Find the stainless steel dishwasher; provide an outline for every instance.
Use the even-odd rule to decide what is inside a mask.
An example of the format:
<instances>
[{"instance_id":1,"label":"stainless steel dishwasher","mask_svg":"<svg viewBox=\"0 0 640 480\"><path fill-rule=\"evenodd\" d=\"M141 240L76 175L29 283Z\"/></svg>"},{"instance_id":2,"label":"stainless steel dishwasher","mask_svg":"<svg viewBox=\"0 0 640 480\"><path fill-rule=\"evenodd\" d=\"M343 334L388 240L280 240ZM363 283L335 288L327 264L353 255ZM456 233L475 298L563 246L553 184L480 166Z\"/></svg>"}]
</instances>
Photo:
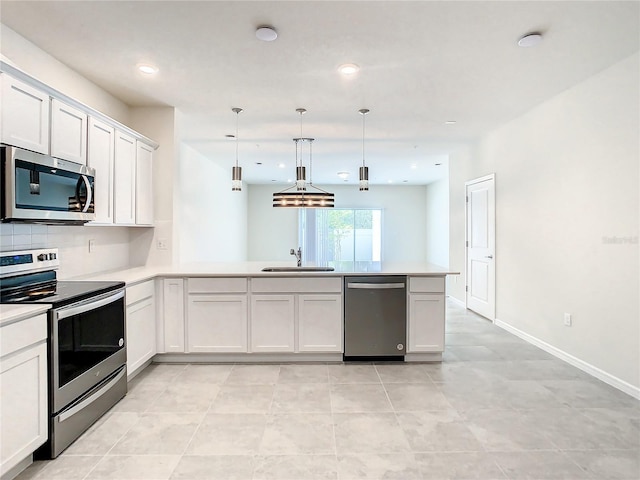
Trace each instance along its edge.
<instances>
[{"instance_id":1,"label":"stainless steel dishwasher","mask_svg":"<svg viewBox=\"0 0 640 480\"><path fill-rule=\"evenodd\" d=\"M353 276L345 277L344 316L344 355L345 359L361 357L404 357L405 351L407 314L406 316L406 276Z\"/></svg>"}]
</instances>

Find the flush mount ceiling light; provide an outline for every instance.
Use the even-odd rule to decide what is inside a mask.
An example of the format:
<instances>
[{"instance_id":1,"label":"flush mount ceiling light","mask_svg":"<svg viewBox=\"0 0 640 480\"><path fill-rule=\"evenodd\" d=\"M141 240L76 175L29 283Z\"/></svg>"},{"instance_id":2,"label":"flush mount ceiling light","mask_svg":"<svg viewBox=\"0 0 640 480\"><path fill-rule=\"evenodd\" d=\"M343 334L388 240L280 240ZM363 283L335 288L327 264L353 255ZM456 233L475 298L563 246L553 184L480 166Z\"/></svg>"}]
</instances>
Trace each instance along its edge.
<instances>
[{"instance_id":1,"label":"flush mount ceiling light","mask_svg":"<svg viewBox=\"0 0 640 480\"><path fill-rule=\"evenodd\" d=\"M275 29L272 26L264 25L257 28L256 33L256 37L260 40L265 42L269 42L273 41L277 39L278 35Z\"/></svg>"},{"instance_id":2,"label":"flush mount ceiling light","mask_svg":"<svg viewBox=\"0 0 640 480\"><path fill-rule=\"evenodd\" d=\"M273 207L298 208L329 208L334 207L334 194L325 191L313 185L312 180L312 148L313 138L304 137L302 133L302 117L307 110L300 108L296 109L300 116L300 137L293 139L296 146L296 183L284 190L273 194ZM308 149L310 178L308 184L310 191L307 191L306 170L303 159L303 149L304 145L308 145ZM294 188L297 190L290 192Z\"/></svg>"},{"instance_id":3,"label":"flush mount ceiling light","mask_svg":"<svg viewBox=\"0 0 640 480\"><path fill-rule=\"evenodd\" d=\"M360 109L359 112L362 116L362 165L359 169L359 191L369 191L369 176L368 167L365 166L365 116L371 111L368 109Z\"/></svg>"},{"instance_id":4,"label":"flush mount ceiling light","mask_svg":"<svg viewBox=\"0 0 640 480\"><path fill-rule=\"evenodd\" d=\"M138 64L137 67L138 71L146 75L152 75L156 74L159 70L156 66L149 64Z\"/></svg>"},{"instance_id":5,"label":"flush mount ceiling light","mask_svg":"<svg viewBox=\"0 0 640 480\"><path fill-rule=\"evenodd\" d=\"M358 65L354 64L343 64L338 67L338 70L342 75L349 76L353 75L358 72L360 68Z\"/></svg>"},{"instance_id":6,"label":"flush mount ceiling light","mask_svg":"<svg viewBox=\"0 0 640 480\"><path fill-rule=\"evenodd\" d=\"M337 172L337 176L342 179L345 180L347 180L350 174L351 173L344 171L340 171L342 172Z\"/></svg>"},{"instance_id":7,"label":"flush mount ceiling light","mask_svg":"<svg viewBox=\"0 0 640 480\"><path fill-rule=\"evenodd\" d=\"M448 120L444 122L446 125L455 125L457 122L454 120Z\"/></svg>"},{"instance_id":8,"label":"flush mount ceiling light","mask_svg":"<svg viewBox=\"0 0 640 480\"><path fill-rule=\"evenodd\" d=\"M518 42L518 46L527 48L528 47L532 47L536 46L542 42L542 34L538 32L532 32L527 34L520 38Z\"/></svg>"},{"instance_id":9,"label":"flush mount ceiling light","mask_svg":"<svg viewBox=\"0 0 640 480\"><path fill-rule=\"evenodd\" d=\"M236 115L236 133L235 137L236 143L235 165L232 169L232 191L242 191L242 168L238 166L238 129L239 115L244 109L235 107L231 109Z\"/></svg>"}]
</instances>

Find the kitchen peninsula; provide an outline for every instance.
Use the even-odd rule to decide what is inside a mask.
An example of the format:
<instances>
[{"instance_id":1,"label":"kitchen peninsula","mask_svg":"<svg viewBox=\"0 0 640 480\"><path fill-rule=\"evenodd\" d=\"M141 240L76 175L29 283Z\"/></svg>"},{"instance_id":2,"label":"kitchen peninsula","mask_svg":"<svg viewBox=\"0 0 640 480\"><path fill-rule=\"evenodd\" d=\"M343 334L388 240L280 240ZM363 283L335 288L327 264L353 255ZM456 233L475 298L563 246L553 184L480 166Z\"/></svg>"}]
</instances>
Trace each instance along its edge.
<instances>
[{"instance_id":1,"label":"kitchen peninsula","mask_svg":"<svg viewBox=\"0 0 640 480\"><path fill-rule=\"evenodd\" d=\"M406 346L405 361L441 361L444 348L445 302L445 276L459 273L431 264L421 263L386 264L378 271L338 271L320 272L298 271L290 263L274 262L242 262L238 263L205 263L136 268L105 273L83 278L93 280L117 280L126 282L128 371L130 379L150 362L225 362L342 361L344 349L344 278L356 276L406 276L407 305L406 310ZM292 267L290 272L263 272L264 267Z\"/></svg>"}]
</instances>

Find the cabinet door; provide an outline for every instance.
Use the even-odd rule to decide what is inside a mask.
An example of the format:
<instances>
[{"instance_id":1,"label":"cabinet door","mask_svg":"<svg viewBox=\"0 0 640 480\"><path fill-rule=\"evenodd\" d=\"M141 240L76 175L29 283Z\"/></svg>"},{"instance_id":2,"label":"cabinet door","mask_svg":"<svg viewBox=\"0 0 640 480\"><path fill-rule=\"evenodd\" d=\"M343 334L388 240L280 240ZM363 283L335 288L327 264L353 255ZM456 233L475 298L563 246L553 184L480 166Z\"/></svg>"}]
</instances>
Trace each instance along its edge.
<instances>
[{"instance_id":1,"label":"cabinet door","mask_svg":"<svg viewBox=\"0 0 640 480\"><path fill-rule=\"evenodd\" d=\"M295 295L252 295L251 300L251 323L250 321L251 352L293 352L295 348Z\"/></svg>"},{"instance_id":2,"label":"cabinet door","mask_svg":"<svg viewBox=\"0 0 640 480\"><path fill-rule=\"evenodd\" d=\"M158 351L170 352L174 353L178 352L182 353L185 351L184 322L184 279L165 279L163 282L163 304L162 308L163 324L163 332L164 344Z\"/></svg>"},{"instance_id":3,"label":"cabinet door","mask_svg":"<svg viewBox=\"0 0 640 480\"><path fill-rule=\"evenodd\" d=\"M114 203L115 207L114 214L115 224L130 225L135 224L135 208L136 140L132 137L116 130L115 147L114 172Z\"/></svg>"},{"instance_id":4,"label":"cabinet door","mask_svg":"<svg viewBox=\"0 0 640 480\"><path fill-rule=\"evenodd\" d=\"M86 113L80 110L66 104L57 99L52 99L51 104L51 156L82 164L86 164L87 160L87 122L88 118Z\"/></svg>"},{"instance_id":5,"label":"cabinet door","mask_svg":"<svg viewBox=\"0 0 640 480\"><path fill-rule=\"evenodd\" d=\"M155 302L153 297L149 297L127 306L127 373L129 377L137 371L141 366L155 355L156 351L156 337Z\"/></svg>"},{"instance_id":6,"label":"cabinet door","mask_svg":"<svg viewBox=\"0 0 640 480\"><path fill-rule=\"evenodd\" d=\"M343 329L342 314L342 295L325 295L311 294L309 295L299 295L298 300L298 352L342 352Z\"/></svg>"},{"instance_id":7,"label":"cabinet door","mask_svg":"<svg viewBox=\"0 0 640 480\"><path fill-rule=\"evenodd\" d=\"M0 129L1 143L15 146L45 154L49 154L49 136L50 98L47 94L5 74L0 74L2 104L0 115Z\"/></svg>"},{"instance_id":8,"label":"cabinet door","mask_svg":"<svg viewBox=\"0 0 640 480\"><path fill-rule=\"evenodd\" d=\"M153 148L137 140L136 171L136 191L135 195L136 215L135 219L137 225L153 225L153 181L152 170Z\"/></svg>"},{"instance_id":9,"label":"cabinet door","mask_svg":"<svg viewBox=\"0 0 640 480\"><path fill-rule=\"evenodd\" d=\"M0 359L0 391L2 395L0 414L0 475L4 475L9 470L28 457L41 445L47 440L48 432L47 417L47 344L43 342L23 350L16 354Z\"/></svg>"},{"instance_id":10,"label":"cabinet door","mask_svg":"<svg viewBox=\"0 0 640 480\"><path fill-rule=\"evenodd\" d=\"M442 294L409 294L408 348L407 352L440 352L444 351L445 320L445 296Z\"/></svg>"},{"instance_id":11,"label":"cabinet door","mask_svg":"<svg viewBox=\"0 0 640 480\"><path fill-rule=\"evenodd\" d=\"M87 161L88 165L96 170L94 185L94 191L96 220L92 223L110 224L114 222L113 208L114 204L113 198L114 164L115 132L114 128L93 118L90 117L88 131L88 156Z\"/></svg>"},{"instance_id":12,"label":"cabinet door","mask_svg":"<svg viewBox=\"0 0 640 480\"><path fill-rule=\"evenodd\" d=\"M188 352L247 352L247 295L189 295L188 306Z\"/></svg>"}]
</instances>

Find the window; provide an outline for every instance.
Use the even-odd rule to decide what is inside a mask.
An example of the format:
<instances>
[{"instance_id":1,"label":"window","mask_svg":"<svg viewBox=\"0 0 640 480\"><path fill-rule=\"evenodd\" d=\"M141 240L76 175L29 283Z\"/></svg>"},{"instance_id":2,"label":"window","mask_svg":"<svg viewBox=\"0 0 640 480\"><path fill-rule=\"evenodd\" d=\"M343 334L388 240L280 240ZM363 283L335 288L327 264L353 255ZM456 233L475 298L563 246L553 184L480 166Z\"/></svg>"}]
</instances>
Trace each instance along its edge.
<instances>
[{"instance_id":1,"label":"window","mask_svg":"<svg viewBox=\"0 0 640 480\"><path fill-rule=\"evenodd\" d=\"M381 237L382 209L343 209L335 208L333 209L299 209L299 238L304 262L321 266L331 266L341 271L381 271Z\"/></svg>"}]
</instances>

